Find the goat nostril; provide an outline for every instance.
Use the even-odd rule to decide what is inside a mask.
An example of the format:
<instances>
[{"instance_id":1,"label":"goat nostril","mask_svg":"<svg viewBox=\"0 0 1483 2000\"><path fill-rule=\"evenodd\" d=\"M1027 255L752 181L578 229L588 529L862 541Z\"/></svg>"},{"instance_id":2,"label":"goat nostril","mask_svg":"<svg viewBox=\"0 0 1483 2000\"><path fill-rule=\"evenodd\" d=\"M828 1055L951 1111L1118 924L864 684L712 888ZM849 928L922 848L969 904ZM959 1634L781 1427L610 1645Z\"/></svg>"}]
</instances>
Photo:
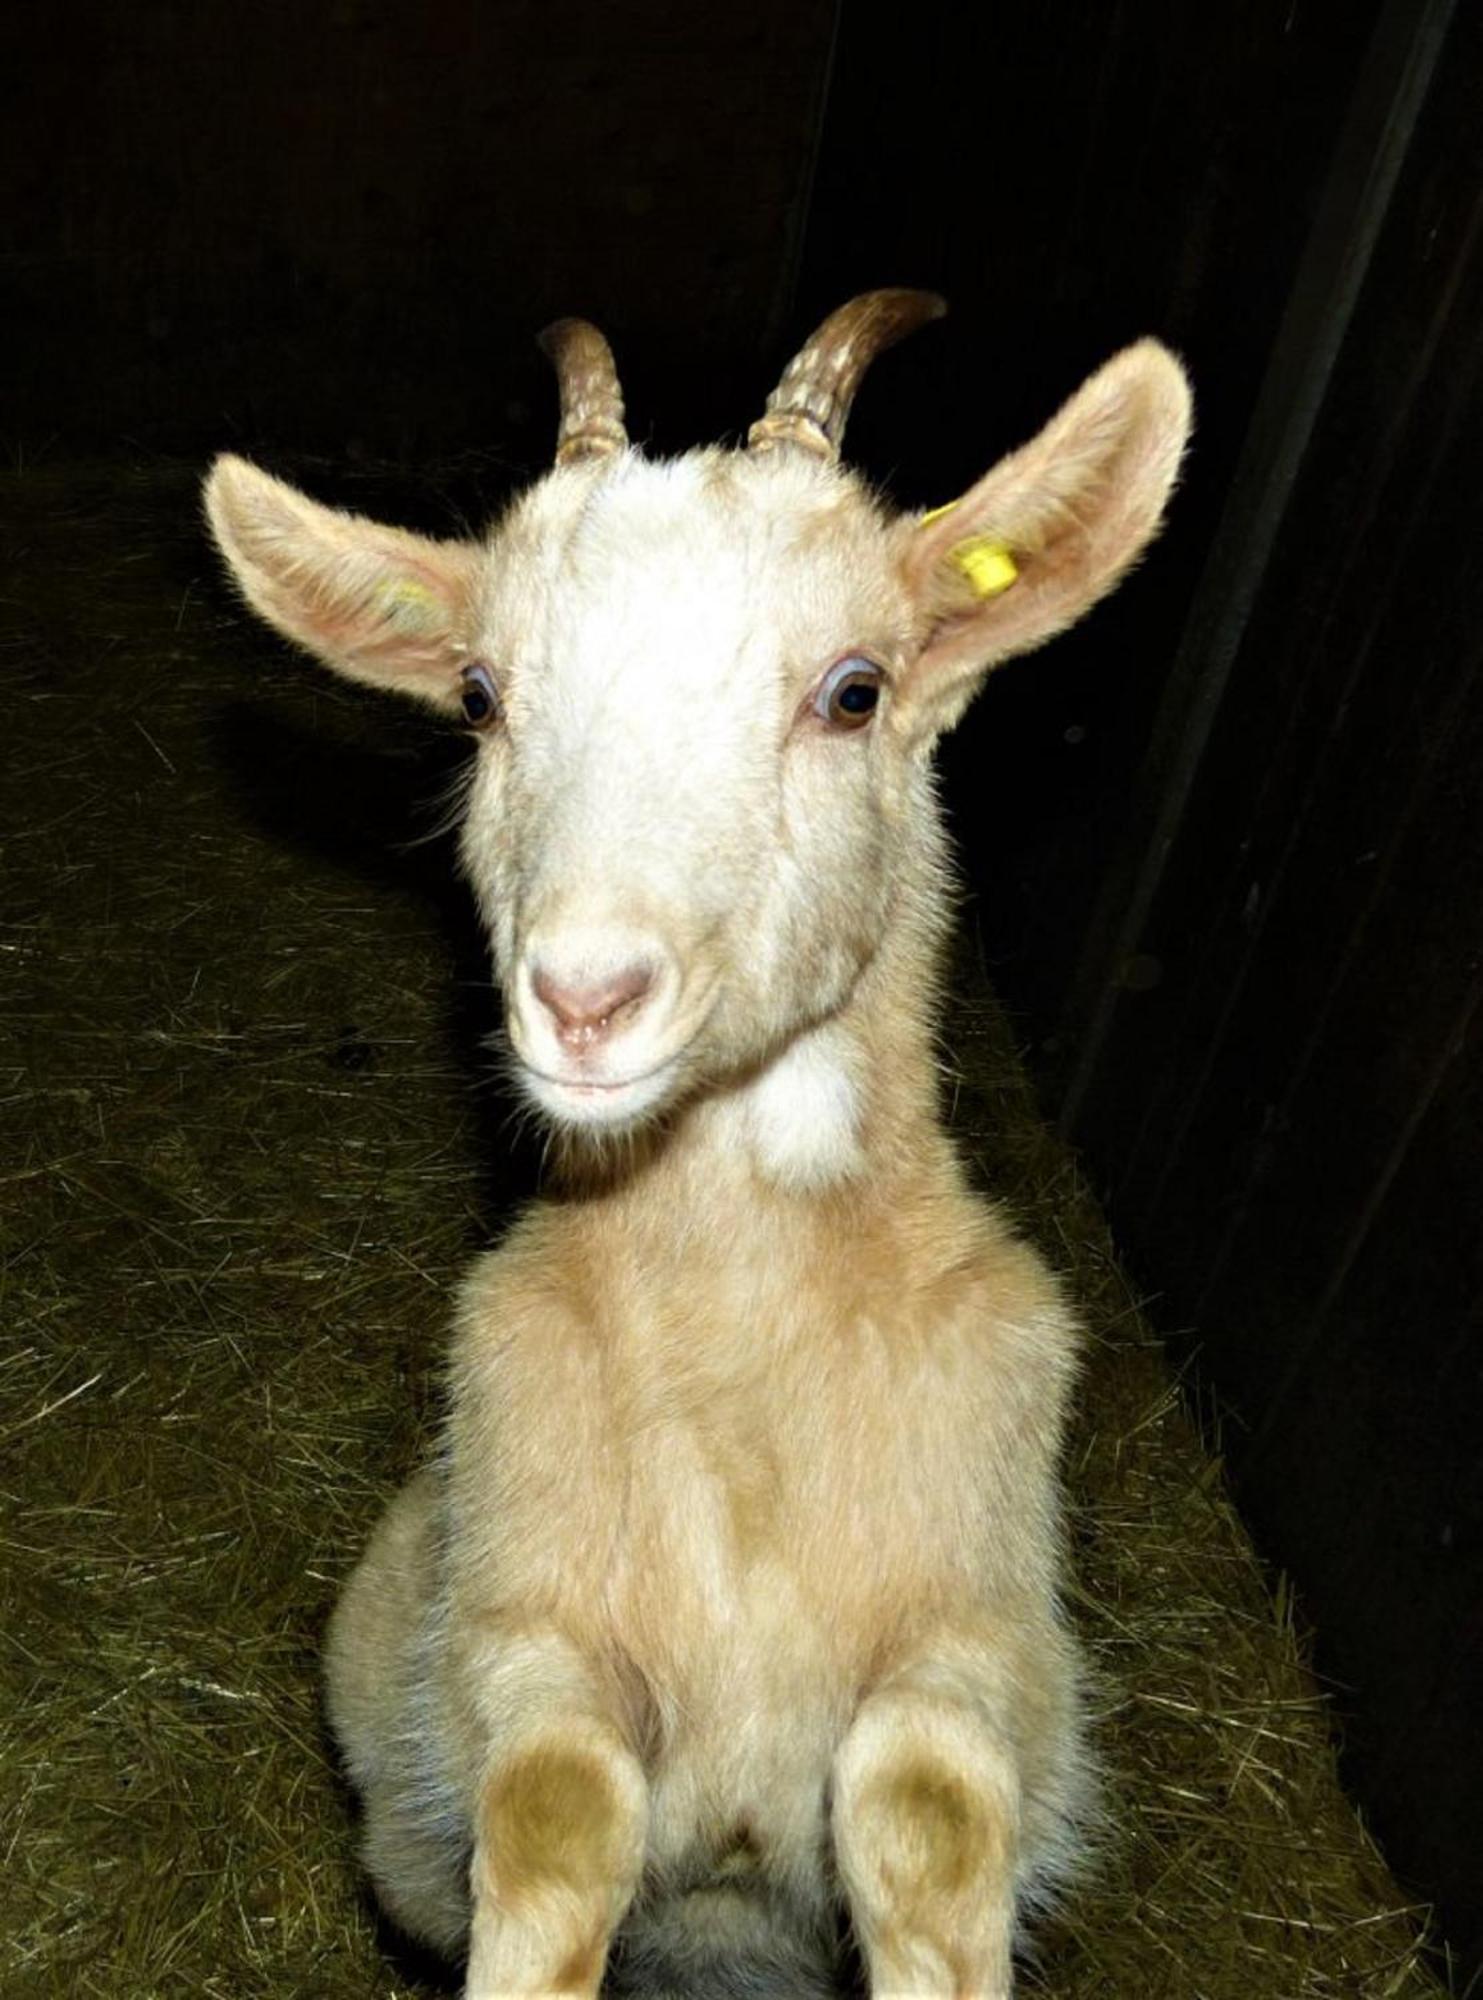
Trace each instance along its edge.
<instances>
[{"instance_id":1,"label":"goat nostril","mask_svg":"<svg viewBox=\"0 0 1483 2000\"><path fill-rule=\"evenodd\" d=\"M620 1015L635 1008L653 985L653 972L647 965L632 965L609 978L586 986L560 985L543 967L532 972L531 985L536 997L554 1019L560 1039L569 1044L587 1045L605 1035Z\"/></svg>"}]
</instances>

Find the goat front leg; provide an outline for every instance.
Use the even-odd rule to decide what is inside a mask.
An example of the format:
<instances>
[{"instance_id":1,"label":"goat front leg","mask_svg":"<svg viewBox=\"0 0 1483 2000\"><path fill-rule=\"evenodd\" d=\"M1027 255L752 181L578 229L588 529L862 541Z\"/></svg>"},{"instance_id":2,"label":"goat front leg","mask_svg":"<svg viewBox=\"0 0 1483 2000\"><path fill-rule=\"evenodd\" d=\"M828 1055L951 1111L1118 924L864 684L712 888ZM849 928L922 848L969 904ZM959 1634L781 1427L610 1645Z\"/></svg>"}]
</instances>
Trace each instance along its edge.
<instances>
[{"instance_id":1,"label":"goat front leg","mask_svg":"<svg viewBox=\"0 0 1483 2000\"><path fill-rule=\"evenodd\" d=\"M596 1677L572 1646L556 1634L494 1640L489 1671L478 1676L479 1706L495 1723L475 1807L471 1878L472 1914L465 2000L515 2000L515 1996L596 1996L612 1932L636 1892L647 1836L648 1796L645 1776L611 1706L601 1698Z\"/></svg>"},{"instance_id":2,"label":"goat front leg","mask_svg":"<svg viewBox=\"0 0 1483 2000\"><path fill-rule=\"evenodd\" d=\"M1018 1748L1050 1718L1036 1699L1026 1706L1015 1664L995 1647L951 1641L893 1673L865 1698L839 1750L834 1775L833 1833L838 1864L868 1968L872 2000L1010 2000L1017 1883L1021 1873L1023 1779ZM1059 1651L1052 1642L1048 1664L1053 1678Z\"/></svg>"}]
</instances>

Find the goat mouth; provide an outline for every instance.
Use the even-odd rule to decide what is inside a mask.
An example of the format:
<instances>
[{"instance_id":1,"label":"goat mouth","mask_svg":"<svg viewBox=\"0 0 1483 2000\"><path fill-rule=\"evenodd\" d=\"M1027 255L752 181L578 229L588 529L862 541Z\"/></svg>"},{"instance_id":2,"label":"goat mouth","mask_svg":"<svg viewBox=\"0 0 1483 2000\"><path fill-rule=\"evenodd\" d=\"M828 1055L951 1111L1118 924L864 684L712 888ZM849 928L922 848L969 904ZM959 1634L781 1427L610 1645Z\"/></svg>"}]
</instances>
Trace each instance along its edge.
<instances>
[{"instance_id":1,"label":"goat mouth","mask_svg":"<svg viewBox=\"0 0 1483 2000\"><path fill-rule=\"evenodd\" d=\"M569 1126L616 1127L637 1123L670 1099L672 1082L680 1067L680 1053L673 1054L644 1070L615 1080L565 1075L539 1068L517 1057L525 1088L540 1110L555 1122Z\"/></svg>"},{"instance_id":2,"label":"goat mouth","mask_svg":"<svg viewBox=\"0 0 1483 2000\"><path fill-rule=\"evenodd\" d=\"M623 1078L606 1080L564 1075L542 1069L520 1058L521 1067L529 1076L578 1097L623 1092L656 1077L675 1061L673 1056L648 1069Z\"/></svg>"}]
</instances>

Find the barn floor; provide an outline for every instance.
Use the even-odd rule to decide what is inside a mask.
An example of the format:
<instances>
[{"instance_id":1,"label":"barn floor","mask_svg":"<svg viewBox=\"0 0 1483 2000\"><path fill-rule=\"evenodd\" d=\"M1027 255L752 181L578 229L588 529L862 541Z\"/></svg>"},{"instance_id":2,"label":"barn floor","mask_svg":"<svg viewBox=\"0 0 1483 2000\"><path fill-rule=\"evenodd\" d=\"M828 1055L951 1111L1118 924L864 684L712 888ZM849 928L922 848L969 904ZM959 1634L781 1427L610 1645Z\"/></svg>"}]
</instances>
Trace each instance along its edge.
<instances>
[{"instance_id":1,"label":"barn floor","mask_svg":"<svg viewBox=\"0 0 1483 2000\"><path fill-rule=\"evenodd\" d=\"M429 1440L449 1283L532 1179L479 1045L494 1023L478 945L438 827L439 801L459 751L434 725L344 690L286 654L229 603L196 530L191 475L167 466L42 466L4 474L4 1041L4 1339L0 1351L0 1988L6 1996L413 1996L453 1990L377 1929L356 1880L350 1814L318 1718L315 1661L326 1612L379 1504ZM1372 2000L1441 1994L1419 1951L1420 1914L1390 1879L1338 1789L1324 1706L1306 1674L1289 1604L1263 1573L1200 1446L1074 1164L1039 1122L1004 1024L968 964L947 1036L959 1065L955 1120L984 1175L1076 1285L1095 1333L1073 1457L1081 1623L1099 1666L1115 1831L1092 1884L1045 1936L1025 1989L1076 2000Z\"/></svg>"}]
</instances>

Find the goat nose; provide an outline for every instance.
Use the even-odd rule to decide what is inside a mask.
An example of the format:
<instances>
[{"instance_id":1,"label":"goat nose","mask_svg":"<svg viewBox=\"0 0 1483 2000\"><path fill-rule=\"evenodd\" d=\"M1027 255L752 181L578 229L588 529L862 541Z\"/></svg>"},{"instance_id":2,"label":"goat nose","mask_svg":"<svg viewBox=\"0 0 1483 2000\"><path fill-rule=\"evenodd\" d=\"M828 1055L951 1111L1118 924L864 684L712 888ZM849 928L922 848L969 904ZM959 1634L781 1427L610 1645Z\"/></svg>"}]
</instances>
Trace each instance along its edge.
<instances>
[{"instance_id":1,"label":"goat nose","mask_svg":"<svg viewBox=\"0 0 1483 2000\"><path fill-rule=\"evenodd\" d=\"M531 981L533 993L554 1019L559 1039L571 1048L585 1048L606 1037L620 1015L631 1015L652 987L654 976L651 966L637 963L589 985L562 985L543 968L534 969Z\"/></svg>"}]
</instances>

